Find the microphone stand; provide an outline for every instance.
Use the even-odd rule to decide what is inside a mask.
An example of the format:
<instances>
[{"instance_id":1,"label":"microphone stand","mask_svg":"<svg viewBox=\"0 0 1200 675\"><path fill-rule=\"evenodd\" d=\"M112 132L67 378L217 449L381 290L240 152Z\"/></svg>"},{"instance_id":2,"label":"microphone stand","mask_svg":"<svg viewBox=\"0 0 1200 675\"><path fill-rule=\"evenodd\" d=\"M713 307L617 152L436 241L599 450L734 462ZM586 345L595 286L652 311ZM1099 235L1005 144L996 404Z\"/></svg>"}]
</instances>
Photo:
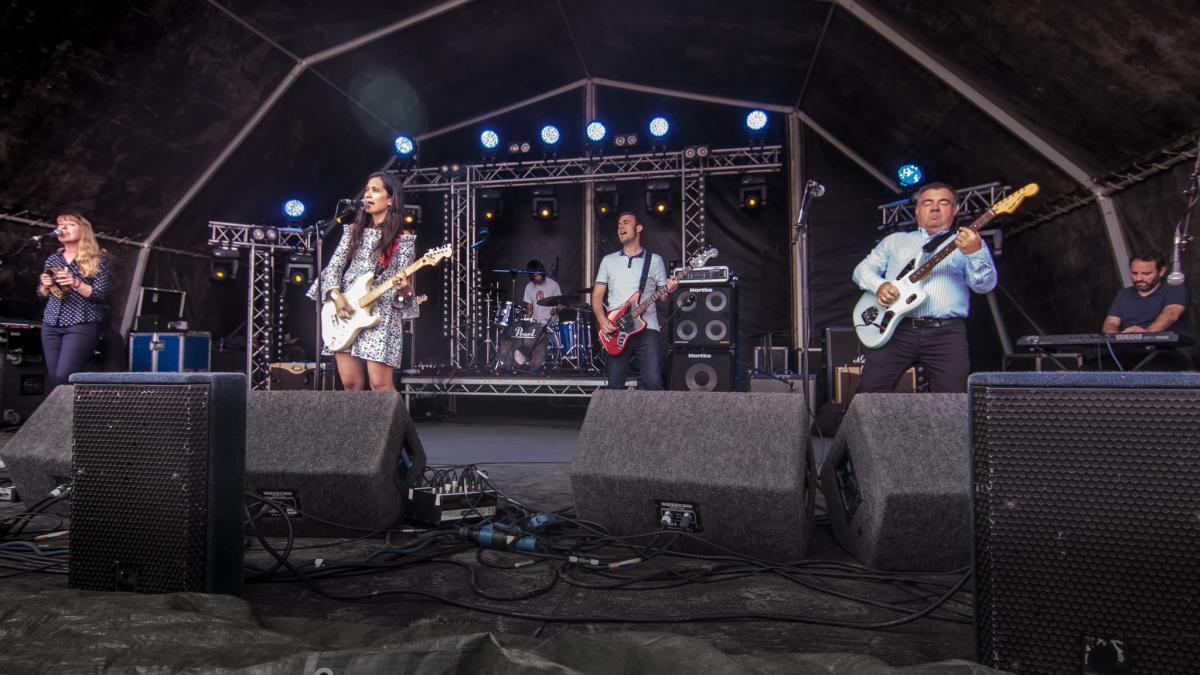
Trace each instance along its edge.
<instances>
[{"instance_id":1,"label":"microphone stand","mask_svg":"<svg viewBox=\"0 0 1200 675\"><path fill-rule=\"evenodd\" d=\"M321 279L323 272L323 240L337 223L336 217L325 221L319 221L312 226L314 234L314 275L317 288L315 303L315 361L316 369L313 380L313 388L318 391L322 390L324 382L323 371L323 331L321 311L323 306L322 288Z\"/></svg>"},{"instance_id":2,"label":"microphone stand","mask_svg":"<svg viewBox=\"0 0 1200 675\"><path fill-rule=\"evenodd\" d=\"M811 259L809 247L809 235L808 218L812 198L811 193L813 181L807 181L801 197L797 220L794 226L791 244L799 247L797 258L800 268L796 274L796 282L800 287L798 291L801 303L801 315L799 319L805 344L798 345L800 352L798 367L801 381L802 391L810 416L815 417L814 402L810 400L809 377L810 370L809 355L809 345L813 342L810 334L811 326L811 313L809 280Z\"/></svg>"}]
</instances>

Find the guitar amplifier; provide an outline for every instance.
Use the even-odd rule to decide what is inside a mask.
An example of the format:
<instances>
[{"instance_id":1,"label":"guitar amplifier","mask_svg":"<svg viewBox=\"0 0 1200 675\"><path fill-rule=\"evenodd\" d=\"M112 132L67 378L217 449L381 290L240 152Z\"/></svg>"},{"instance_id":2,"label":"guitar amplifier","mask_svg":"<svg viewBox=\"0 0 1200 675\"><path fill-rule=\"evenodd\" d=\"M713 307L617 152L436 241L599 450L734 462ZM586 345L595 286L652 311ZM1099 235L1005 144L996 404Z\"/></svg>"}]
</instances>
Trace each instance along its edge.
<instances>
[{"instance_id":1,"label":"guitar amplifier","mask_svg":"<svg viewBox=\"0 0 1200 675\"><path fill-rule=\"evenodd\" d=\"M269 364L269 372L268 389L273 391L296 390L314 390L314 385L313 379L318 369L318 364L314 362L274 362ZM321 380L319 390L334 390L332 364L326 363L320 363Z\"/></svg>"},{"instance_id":2,"label":"guitar amplifier","mask_svg":"<svg viewBox=\"0 0 1200 675\"><path fill-rule=\"evenodd\" d=\"M862 368L858 366L844 366L835 368L834 393L833 401L848 405L857 391L861 377ZM917 377L915 368L909 368L902 375L894 391L898 393L912 393L916 391Z\"/></svg>"}]
</instances>

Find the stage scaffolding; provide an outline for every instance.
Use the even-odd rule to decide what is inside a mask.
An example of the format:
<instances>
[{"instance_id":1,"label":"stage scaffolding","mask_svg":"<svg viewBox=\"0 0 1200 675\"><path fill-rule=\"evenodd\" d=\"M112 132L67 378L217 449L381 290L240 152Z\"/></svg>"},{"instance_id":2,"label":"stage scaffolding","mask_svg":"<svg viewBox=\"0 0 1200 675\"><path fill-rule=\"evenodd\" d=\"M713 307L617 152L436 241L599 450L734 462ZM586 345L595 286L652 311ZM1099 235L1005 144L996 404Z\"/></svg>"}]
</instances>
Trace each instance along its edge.
<instances>
[{"instance_id":1,"label":"stage scaffolding","mask_svg":"<svg viewBox=\"0 0 1200 675\"><path fill-rule=\"evenodd\" d=\"M480 312L479 293L481 277L476 251L478 231L475 215L476 190L503 187L556 185L660 179L679 179L680 245L684 259L698 252L705 246L705 180L707 176L778 172L783 168L781 145L712 149L705 157L693 151L652 152L558 159L554 158L517 162L499 162L393 170L407 192L443 192L446 217L444 234L454 253L443 269L443 334L450 342L450 367L461 368L476 362L476 351L487 330Z\"/></svg>"}]
</instances>

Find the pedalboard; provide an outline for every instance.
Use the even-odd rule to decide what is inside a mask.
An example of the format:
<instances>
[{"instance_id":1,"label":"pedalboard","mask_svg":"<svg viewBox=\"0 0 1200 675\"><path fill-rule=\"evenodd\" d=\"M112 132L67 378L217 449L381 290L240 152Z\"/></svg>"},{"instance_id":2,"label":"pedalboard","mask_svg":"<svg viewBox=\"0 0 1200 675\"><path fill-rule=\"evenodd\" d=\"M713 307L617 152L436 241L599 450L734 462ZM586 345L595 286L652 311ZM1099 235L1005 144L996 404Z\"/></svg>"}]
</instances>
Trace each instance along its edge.
<instances>
[{"instance_id":1,"label":"pedalboard","mask_svg":"<svg viewBox=\"0 0 1200 675\"><path fill-rule=\"evenodd\" d=\"M496 516L498 494L494 489L471 486L448 485L437 487L417 487L409 489L407 515L411 521L432 526L438 526L448 523L479 520Z\"/></svg>"}]
</instances>

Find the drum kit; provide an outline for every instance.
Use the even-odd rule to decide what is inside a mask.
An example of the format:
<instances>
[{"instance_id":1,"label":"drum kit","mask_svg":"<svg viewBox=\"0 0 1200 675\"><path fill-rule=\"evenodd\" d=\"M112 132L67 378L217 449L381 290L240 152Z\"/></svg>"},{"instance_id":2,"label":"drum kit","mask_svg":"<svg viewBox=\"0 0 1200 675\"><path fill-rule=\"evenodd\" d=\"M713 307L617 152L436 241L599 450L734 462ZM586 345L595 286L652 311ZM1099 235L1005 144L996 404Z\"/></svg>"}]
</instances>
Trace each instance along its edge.
<instances>
[{"instance_id":1,"label":"drum kit","mask_svg":"<svg viewBox=\"0 0 1200 675\"><path fill-rule=\"evenodd\" d=\"M599 355L599 350L593 348L595 333L590 303L591 288L584 288L538 300L536 304L543 307L557 307L559 312L548 325L526 315L525 303L516 300L515 277L516 273L531 274L533 270L496 270L515 273L511 300L500 299L507 292L498 285L486 289L482 296L486 316L492 317L485 343L486 367L494 372L523 373L561 372L566 373L592 373L601 371L592 358Z\"/></svg>"}]
</instances>

